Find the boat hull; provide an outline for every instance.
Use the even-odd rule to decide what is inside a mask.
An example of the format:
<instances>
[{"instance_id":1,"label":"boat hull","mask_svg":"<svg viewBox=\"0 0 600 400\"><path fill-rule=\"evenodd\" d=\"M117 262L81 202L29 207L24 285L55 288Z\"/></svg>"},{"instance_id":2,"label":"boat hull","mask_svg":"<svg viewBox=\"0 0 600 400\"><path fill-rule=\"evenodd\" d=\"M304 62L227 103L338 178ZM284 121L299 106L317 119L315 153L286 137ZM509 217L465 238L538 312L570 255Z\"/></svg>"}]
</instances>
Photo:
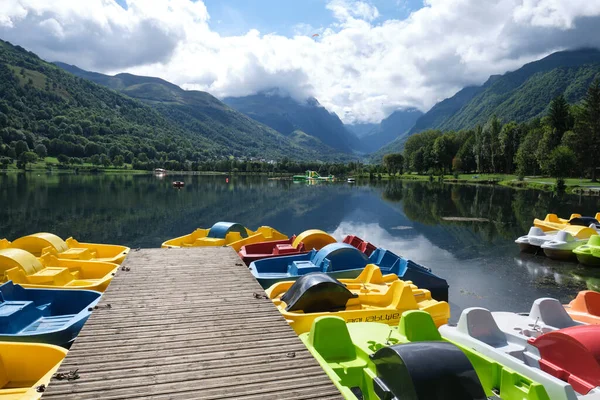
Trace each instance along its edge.
<instances>
[{"instance_id":1,"label":"boat hull","mask_svg":"<svg viewBox=\"0 0 600 400\"><path fill-rule=\"evenodd\" d=\"M536 246L529 243L518 243L519 248L521 252L534 254L539 252L540 250L540 246Z\"/></svg>"},{"instance_id":2,"label":"boat hull","mask_svg":"<svg viewBox=\"0 0 600 400\"><path fill-rule=\"evenodd\" d=\"M548 258L555 260L562 261L575 261L577 257L576 256L573 252L572 250L567 250L553 249L545 248L544 247L543 252Z\"/></svg>"},{"instance_id":3,"label":"boat hull","mask_svg":"<svg viewBox=\"0 0 600 400\"><path fill-rule=\"evenodd\" d=\"M600 267L600 258L594 256L590 254L577 254L576 257L578 262L583 265L587 266L596 267Z\"/></svg>"}]
</instances>

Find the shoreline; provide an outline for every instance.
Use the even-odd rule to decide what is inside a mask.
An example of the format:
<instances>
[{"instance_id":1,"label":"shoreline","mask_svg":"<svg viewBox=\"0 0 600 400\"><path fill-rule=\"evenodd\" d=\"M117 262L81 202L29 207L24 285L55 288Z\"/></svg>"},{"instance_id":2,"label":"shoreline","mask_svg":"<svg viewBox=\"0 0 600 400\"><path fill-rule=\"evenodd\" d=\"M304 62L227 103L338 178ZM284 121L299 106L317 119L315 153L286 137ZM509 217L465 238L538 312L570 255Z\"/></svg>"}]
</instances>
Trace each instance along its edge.
<instances>
[{"instance_id":1,"label":"shoreline","mask_svg":"<svg viewBox=\"0 0 600 400\"><path fill-rule=\"evenodd\" d=\"M442 183L459 184L498 185L515 189L529 189L553 192L556 184L556 179L548 177L525 177L524 180L519 180L516 175L493 174L460 174L458 179L451 175L433 176L433 182L440 182L440 177ZM588 179L566 178L565 183L566 188L564 193L590 196L600 196L600 182L592 182ZM375 177L374 180L407 180L430 181L430 175L405 174L394 176L389 176L389 174L381 174L381 179ZM358 178L369 180L369 174L364 173L356 176Z\"/></svg>"}]
</instances>

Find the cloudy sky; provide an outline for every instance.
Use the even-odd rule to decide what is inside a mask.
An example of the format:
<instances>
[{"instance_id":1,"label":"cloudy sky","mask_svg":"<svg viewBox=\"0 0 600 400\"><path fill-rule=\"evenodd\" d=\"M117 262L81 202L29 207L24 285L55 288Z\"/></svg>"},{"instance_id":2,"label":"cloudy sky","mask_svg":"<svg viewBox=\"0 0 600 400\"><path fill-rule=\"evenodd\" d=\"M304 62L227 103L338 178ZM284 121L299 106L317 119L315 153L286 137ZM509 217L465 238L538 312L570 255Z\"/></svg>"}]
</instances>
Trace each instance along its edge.
<instances>
[{"instance_id":1,"label":"cloudy sky","mask_svg":"<svg viewBox=\"0 0 600 400\"><path fill-rule=\"evenodd\" d=\"M558 50L585 47L600 47L600 0L224 0L0 0L0 38L34 51L46 60L67 62L85 69L107 73L127 72L161 77L188 89L205 90L219 97L248 95L277 86L298 99L314 96L331 111L335 111L345 122L377 122L397 108L415 107L424 111L466 85L481 84L492 74L503 73Z\"/></svg>"}]
</instances>

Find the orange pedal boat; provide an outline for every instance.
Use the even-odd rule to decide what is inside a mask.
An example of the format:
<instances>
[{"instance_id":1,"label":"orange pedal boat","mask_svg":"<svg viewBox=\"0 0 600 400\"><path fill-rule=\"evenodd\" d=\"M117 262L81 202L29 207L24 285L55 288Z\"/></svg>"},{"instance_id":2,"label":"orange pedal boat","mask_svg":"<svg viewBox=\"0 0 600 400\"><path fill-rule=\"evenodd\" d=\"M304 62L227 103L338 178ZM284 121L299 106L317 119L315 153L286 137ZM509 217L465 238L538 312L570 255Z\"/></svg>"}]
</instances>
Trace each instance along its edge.
<instances>
[{"instance_id":1,"label":"orange pedal boat","mask_svg":"<svg viewBox=\"0 0 600 400\"><path fill-rule=\"evenodd\" d=\"M580 322L597 325L600 324L600 293L595 291L586 290L584 291L580 291L575 299L565 306L566 311L571 317L573 319Z\"/></svg>"}]
</instances>

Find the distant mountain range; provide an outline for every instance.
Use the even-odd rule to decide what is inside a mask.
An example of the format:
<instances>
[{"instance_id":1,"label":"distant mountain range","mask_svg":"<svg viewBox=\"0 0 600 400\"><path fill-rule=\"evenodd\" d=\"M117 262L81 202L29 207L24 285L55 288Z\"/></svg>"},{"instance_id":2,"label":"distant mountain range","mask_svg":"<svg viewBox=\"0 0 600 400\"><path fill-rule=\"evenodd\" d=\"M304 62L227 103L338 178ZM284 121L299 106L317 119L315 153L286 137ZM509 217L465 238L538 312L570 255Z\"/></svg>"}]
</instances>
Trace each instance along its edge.
<instances>
[{"instance_id":1,"label":"distant mountain range","mask_svg":"<svg viewBox=\"0 0 600 400\"><path fill-rule=\"evenodd\" d=\"M398 110L394 112L386 118L366 135L361 138L363 145L367 152L371 153L376 151L400 137L406 136L416 122L424 113L411 107L410 109Z\"/></svg>"},{"instance_id":2,"label":"distant mountain range","mask_svg":"<svg viewBox=\"0 0 600 400\"><path fill-rule=\"evenodd\" d=\"M86 71L75 66L58 62L53 63L71 74L117 91L149 105L173 123L189 131L205 137L233 155L266 158L276 158L285 156L295 159L338 160L346 159L342 151L319 141L308 141L297 134L291 136L291 132L282 134L257 120L249 117L228 106L207 92L182 89L178 86L159 78L140 76L124 73L112 76ZM350 149L344 149L348 153Z\"/></svg>"},{"instance_id":3,"label":"distant mountain range","mask_svg":"<svg viewBox=\"0 0 600 400\"><path fill-rule=\"evenodd\" d=\"M481 86L464 88L455 95L437 104L417 121L410 133L414 133L429 129L456 130L471 128L479 124L484 124L494 114L504 121L512 121L521 122L544 115L551 100L562 93L571 104L580 101L592 80L600 74L600 51L596 49L582 49L554 53L540 60L526 64L517 70L501 75L493 75Z\"/></svg>"},{"instance_id":4,"label":"distant mountain range","mask_svg":"<svg viewBox=\"0 0 600 400\"><path fill-rule=\"evenodd\" d=\"M491 76L483 85L467 87L437 104L424 114L415 109L402 109L394 112L379 124L360 124L344 125L337 115L328 111L314 98L298 101L275 89L249 96L219 100L207 92L185 90L163 79L122 73L112 76L86 71L74 66L58 62L54 66L22 48L0 40L0 74L3 80L0 84L4 92L0 92L0 123L6 128L4 142L9 143L31 134L30 143L52 143L54 155L59 147L72 157L90 156L83 150L88 144L97 145L103 151L116 144L135 154L150 153L159 158L169 157L183 161L209 157L240 156L274 159L285 157L301 160L348 161L370 153L373 160L380 160L384 154L401 151L408 135L429 129L448 130L468 129L487 122L495 114L504 122L513 121L521 122L545 115L550 100L562 93L570 103L580 102L593 78L600 77L600 50L590 49L558 52L508 73Z\"/></svg>"},{"instance_id":5,"label":"distant mountain range","mask_svg":"<svg viewBox=\"0 0 600 400\"><path fill-rule=\"evenodd\" d=\"M500 75L491 76L483 85L466 87L453 96L438 103L418 119L407 135L402 135L377 151L371 158L377 160L387 153L402 151L405 140L409 135L430 129L445 131L468 129L485 124L493 115L497 115L503 122L515 121L522 122L545 115L552 99L563 93L571 104L581 101L590 83L596 78L600 78L600 51L596 49L582 49L578 50L557 52L540 60L529 63L517 70Z\"/></svg>"},{"instance_id":6,"label":"distant mountain range","mask_svg":"<svg viewBox=\"0 0 600 400\"><path fill-rule=\"evenodd\" d=\"M287 136L295 132L300 131L341 152L350 153L361 150L361 144L357 136L346 128L337 115L328 111L314 98L310 98L304 101L298 101L282 93L277 89L249 96L224 98L223 102L233 108Z\"/></svg>"}]
</instances>

